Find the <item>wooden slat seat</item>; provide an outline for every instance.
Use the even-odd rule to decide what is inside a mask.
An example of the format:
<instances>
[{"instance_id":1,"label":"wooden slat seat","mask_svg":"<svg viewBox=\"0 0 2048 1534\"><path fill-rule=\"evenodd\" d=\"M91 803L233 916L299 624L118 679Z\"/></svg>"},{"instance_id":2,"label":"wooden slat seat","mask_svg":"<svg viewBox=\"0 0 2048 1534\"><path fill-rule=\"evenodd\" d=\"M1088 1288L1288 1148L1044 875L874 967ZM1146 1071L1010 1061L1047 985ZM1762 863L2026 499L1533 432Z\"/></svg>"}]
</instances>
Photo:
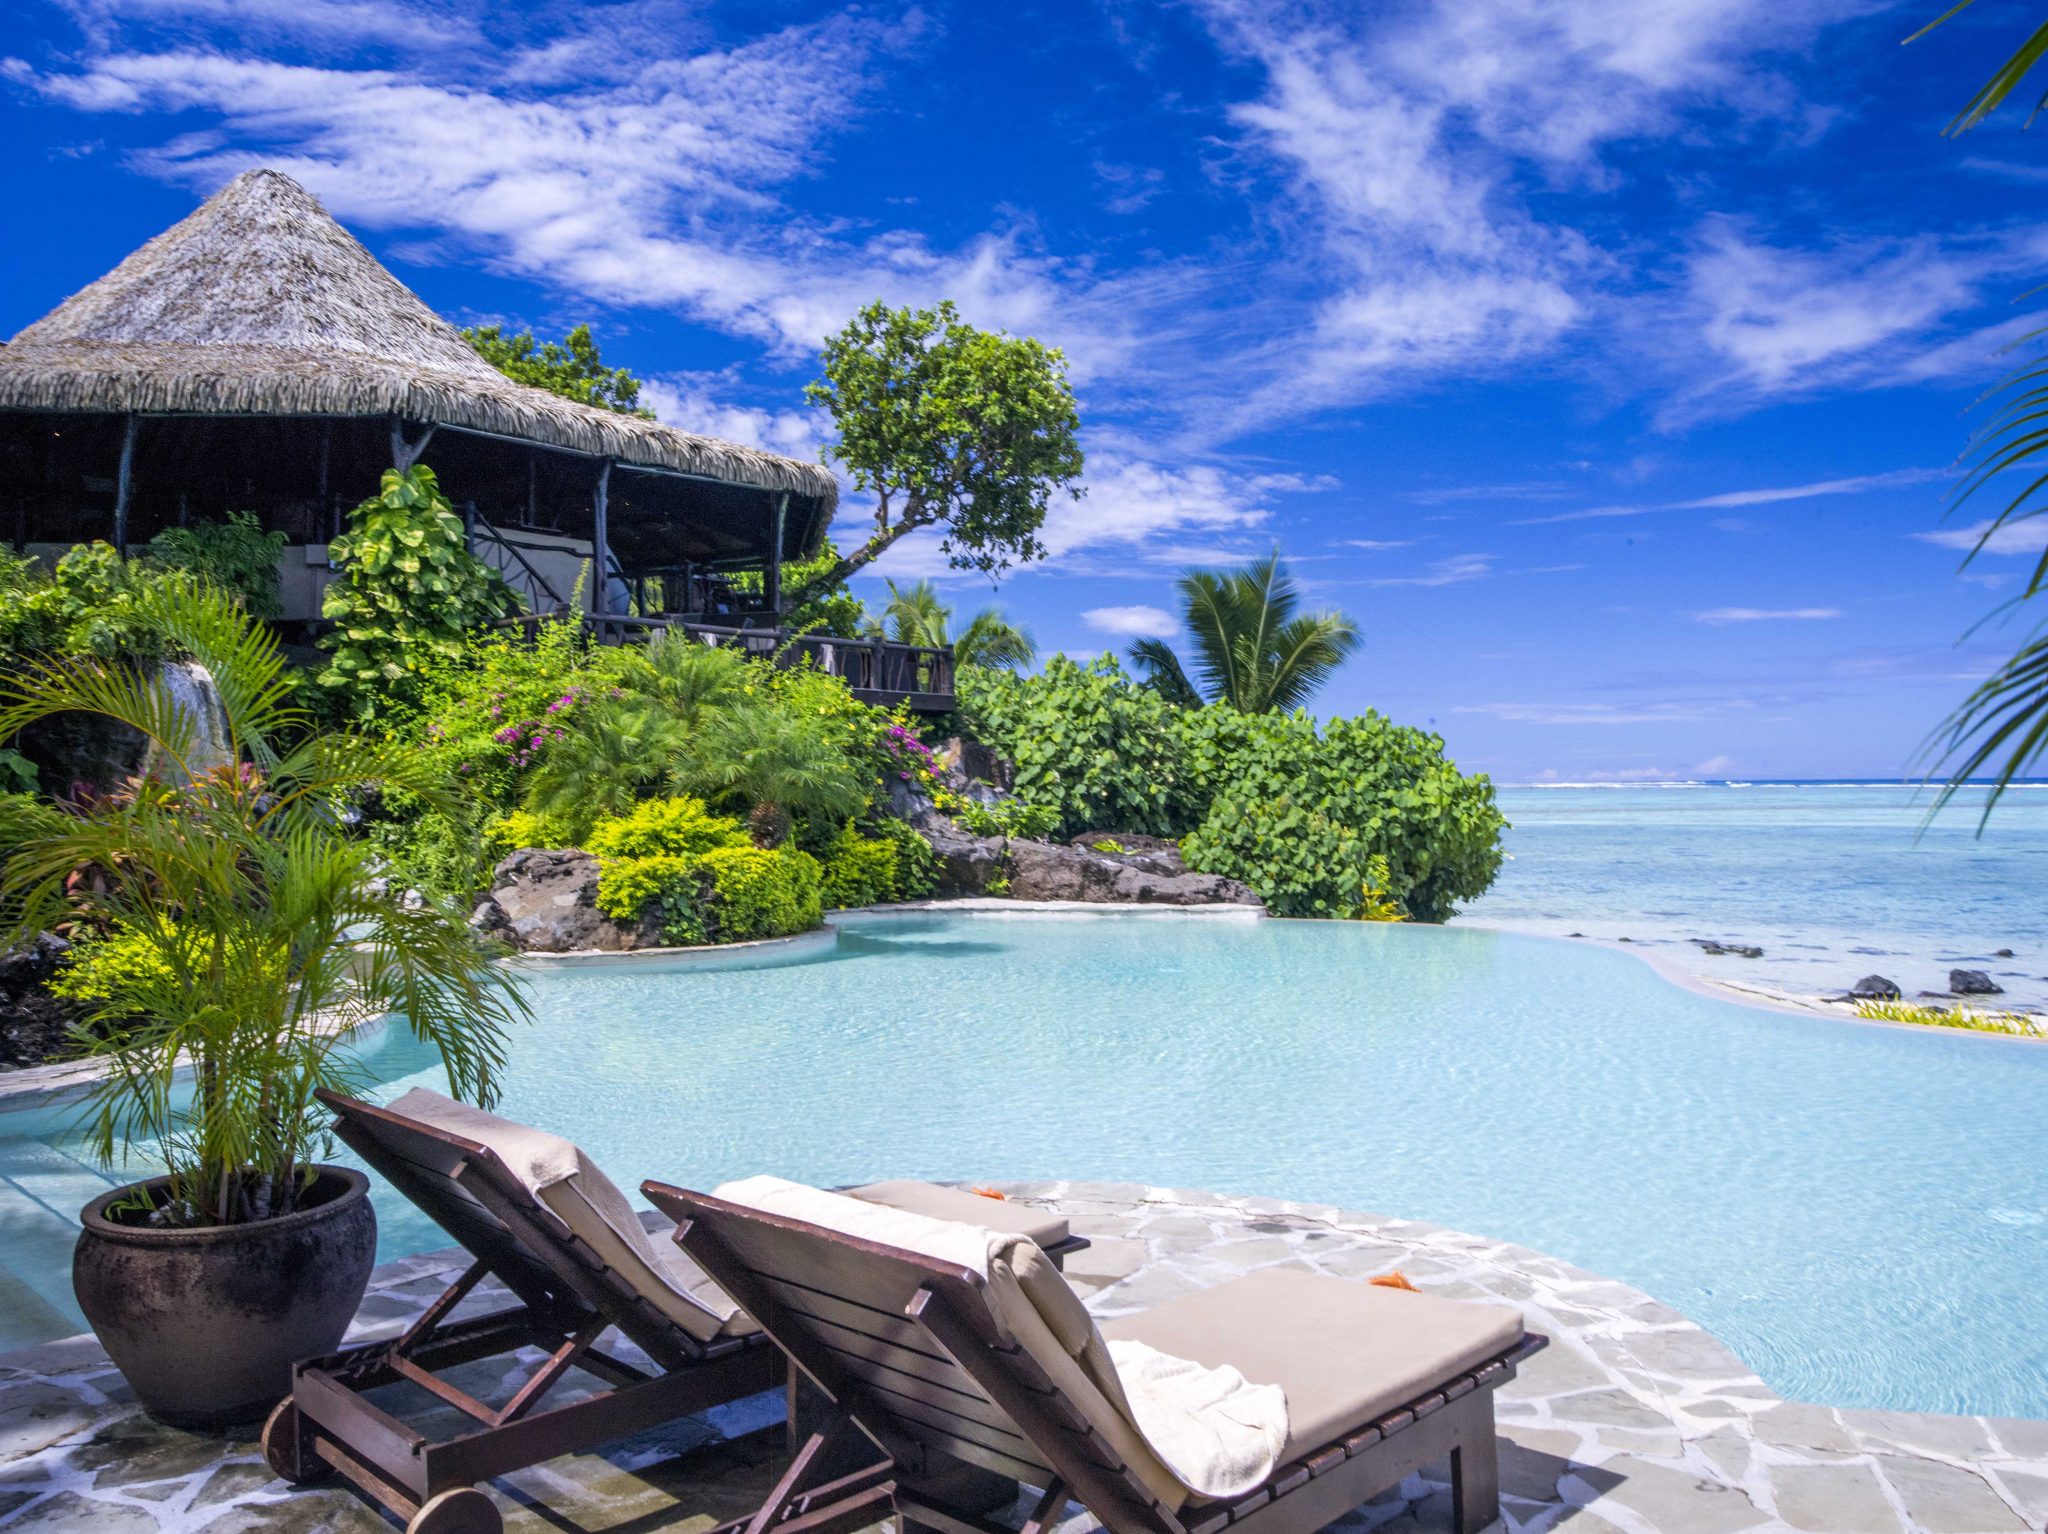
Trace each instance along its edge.
<instances>
[{"instance_id":1,"label":"wooden slat seat","mask_svg":"<svg viewBox=\"0 0 2048 1534\"><path fill-rule=\"evenodd\" d=\"M1455 1317L1433 1309L1453 1303L1424 1296L1386 1296L1422 1302L1430 1311L1389 1312L1396 1324L1424 1319L1447 1339L1443 1367L1433 1372L1409 1359L1396 1400L1360 1395L1372 1418L1363 1422L1335 1407L1304 1417L1330 1434L1324 1443L1290 1443L1263 1485L1221 1502L1163 1493L1155 1474L1125 1460L1090 1415L1101 1403L1074 1399L1009 1330L988 1297L986 1277L970 1268L674 1186L648 1182L642 1192L678 1223L674 1239L760 1323L833 1406L837 1431L856 1428L889 1456L886 1467L856 1481L859 1498L870 1499L884 1472L896 1511L906 1522L953 1534L992 1534L994 1525L946 1499L945 1488L967 1466L1044 1488L1025 1534L1042 1534L1070 1499L1081 1503L1113 1534L1215 1534L1224 1529L1296 1534L1319 1528L1415 1470L1448 1460L1460 1534L1474 1534L1498 1516L1498 1486L1492 1391L1546 1341L1494 1313ZM745 1526L753 1534L792 1529L800 1505L805 1529L849 1529L828 1498L806 1484L802 1464L827 1462L826 1433L813 1437L777 1492ZM1203 1350L1187 1319L1170 1315L1185 1358ZM1312 1331L1298 1351L1305 1360L1316 1348ZM871 1516L871 1499L843 1514ZM1355 1351L1359 1336L1347 1333L1337 1344ZM1290 1324L1284 1313L1265 1318L1275 1328Z\"/></svg>"}]
</instances>

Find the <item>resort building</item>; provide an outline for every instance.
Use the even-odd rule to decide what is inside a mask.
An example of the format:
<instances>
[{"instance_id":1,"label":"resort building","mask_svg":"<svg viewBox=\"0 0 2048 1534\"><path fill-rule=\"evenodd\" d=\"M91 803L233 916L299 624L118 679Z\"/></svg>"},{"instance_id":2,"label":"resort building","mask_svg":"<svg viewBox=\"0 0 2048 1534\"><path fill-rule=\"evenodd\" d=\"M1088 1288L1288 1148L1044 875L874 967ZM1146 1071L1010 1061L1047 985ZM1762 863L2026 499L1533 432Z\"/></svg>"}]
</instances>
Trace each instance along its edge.
<instances>
[{"instance_id":1,"label":"resort building","mask_svg":"<svg viewBox=\"0 0 2048 1534\"><path fill-rule=\"evenodd\" d=\"M261 169L241 175L194 212L0 347L0 538L52 561L73 545L102 539L127 554L167 528L245 510L287 537L279 574L284 622L315 625L331 573L327 546L387 468L427 463L468 525L472 551L499 569L536 613L562 609L577 590L599 636L613 640L679 622L706 638L776 648L783 564L821 548L837 496L826 468L559 397L502 375L287 175ZM951 705L950 656L868 641L802 640L801 646L867 696L934 708Z\"/></svg>"}]
</instances>

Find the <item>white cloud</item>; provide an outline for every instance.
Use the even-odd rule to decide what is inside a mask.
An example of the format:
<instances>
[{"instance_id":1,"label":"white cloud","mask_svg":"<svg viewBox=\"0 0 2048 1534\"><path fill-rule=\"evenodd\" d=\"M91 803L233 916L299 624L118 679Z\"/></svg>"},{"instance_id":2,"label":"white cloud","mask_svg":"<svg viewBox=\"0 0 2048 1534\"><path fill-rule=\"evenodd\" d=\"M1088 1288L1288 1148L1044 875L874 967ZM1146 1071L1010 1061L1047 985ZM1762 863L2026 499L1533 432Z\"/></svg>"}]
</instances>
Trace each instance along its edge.
<instances>
[{"instance_id":1,"label":"white cloud","mask_svg":"<svg viewBox=\"0 0 2048 1534\"><path fill-rule=\"evenodd\" d=\"M1768 609L1749 607L1725 607L1693 613L1693 620L1699 623L1713 626L1776 621L1818 621L1842 617L1842 611L1836 608L1812 607L1785 609Z\"/></svg>"},{"instance_id":2,"label":"white cloud","mask_svg":"<svg viewBox=\"0 0 2048 1534\"><path fill-rule=\"evenodd\" d=\"M1881 387L1972 372L1988 376L1995 351L2025 332L2021 323L2012 319L1930 346L1929 334L2036 268L2043 254L2042 237L2030 231L2008 237L1946 240L1929 234L1898 240L1846 241L1818 249L1773 245L1731 219L1711 220L1688 266L1686 302L1705 345L1721 361L1718 371L1689 385L1661 414L1667 428L1762 399L1834 387Z\"/></svg>"},{"instance_id":3,"label":"white cloud","mask_svg":"<svg viewBox=\"0 0 2048 1534\"><path fill-rule=\"evenodd\" d=\"M1484 579L1494 574L1497 556L1483 553L1468 553L1453 556L1434 562L1424 574L1410 576L1378 578L1368 583L1375 586L1404 586L1439 587Z\"/></svg>"},{"instance_id":4,"label":"white cloud","mask_svg":"<svg viewBox=\"0 0 2048 1534\"><path fill-rule=\"evenodd\" d=\"M1675 701L1627 705L1592 703L1560 704L1534 703L1497 703L1453 707L1453 713L1485 715L1504 722L1562 726L1618 726L1695 721L1706 717L1713 711L1708 705Z\"/></svg>"},{"instance_id":5,"label":"white cloud","mask_svg":"<svg viewBox=\"0 0 2048 1534\"><path fill-rule=\"evenodd\" d=\"M1419 540L1397 540L1347 539L1338 541L1337 546L1352 548L1370 552L1390 551L1414 546Z\"/></svg>"},{"instance_id":6,"label":"white cloud","mask_svg":"<svg viewBox=\"0 0 2048 1534\"><path fill-rule=\"evenodd\" d=\"M1879 490L1953 478L1953 470L1910 468L1867 475L1844 477L1792 486L1770 487L1724 492L1692 499L1646 505L1611 505L1518 520L1509 525L1540 526L1587 520L1633 517L1665 511L1736 508Z\"/></svg>"},{"instance_id":7,"label":"white cloud","mask_svg":"<svg viewBox=\"0 0 2048 1534\"><path fill-rule=\"evenodd\" d=\"M734 403L721 394L738 390L740 381L729 373L656 375L643 381L641 400L665 425L816 462L829 435L825 412L814 409L775 409Z\"/></svg>"},{"instance_id":8,"label":"white cloud","mask_svg":"<svg viewBox=\"0 0 2048 1534\"><path fill-rule=\"evenodd\" d=\"M1981 541L1983 553L1993 555L2037 555L2048 550L2048 516L2038 516L2014 522L2008 522L1992 531L1989 518L1964 527L1947 528L1912 534L1913 538L1945 548L1969 552L1977 550Z\"/></svg>"},{"instance_id":9,"label":"white cloud","mask_svg":"<svg viewBox=\"0 0 2048 1534\"><path fill-rule=\"evenodd\" d=\"M1088 609L1081 614L1082 620L1091 627L1113 634L1136 638L1150 637L1164 639L1173 637L1179 633L1182 624L1173 615L1159 608L1146 605L1127 605Z\"/></svg>"}]
</instances>

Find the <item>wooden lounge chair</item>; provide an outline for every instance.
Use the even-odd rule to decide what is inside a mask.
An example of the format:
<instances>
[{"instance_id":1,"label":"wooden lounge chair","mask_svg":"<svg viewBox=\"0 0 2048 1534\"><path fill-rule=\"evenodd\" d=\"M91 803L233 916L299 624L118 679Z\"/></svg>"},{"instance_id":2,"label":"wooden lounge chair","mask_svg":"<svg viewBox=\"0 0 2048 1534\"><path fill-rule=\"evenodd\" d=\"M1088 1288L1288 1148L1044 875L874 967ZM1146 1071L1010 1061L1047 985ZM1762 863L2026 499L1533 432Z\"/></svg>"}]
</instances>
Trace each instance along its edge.
<instances>
[{"instance_id":1,"label":"wooden lounge chair","mask_svg":"<svg viewBox=\"0 0 2048 1534\"><path fill-rule=\"evenodd\" d=\"M477 1484L562 1454L584 1451L665 1422L784 1385L788 1366L766 1335L672 1245L620 1228L567 1183L537 1195L486 1139L531 1132L429 1093L412 1094L386 1109L324 1090L318 1096L336 1114L335 1133L475 1259L396 1339L359 1345L296 1365L292 1394L274 1410L263 1432L263 1451L272 1471L291 1484L306 1484L338 1472L374 1501L407 1521L408 1534L498 1534L501 1515ZM940 1207L961 1199L1066 1254L1088 1244L1036 1212L920 1184L882 1184L872 1190L879 1200ZM543 1355L503 1404L489 1405L440 1375L457 1366L528 1349ZM431 1437L367 1395L403 1383L416 1387L470 1421L454 1436ZM499 1282L518 1302L484 1315L456 1318L456 1309L486 1277ZM605 1388L548 1406L544 1402L578 1373ZM613 1330L645 1356L637 1361L597 1345Z\"/></svg>"},{"instance_id":2,"label":"wooden lounge chair","mask_svg":"<svg viewBox=\"0 0 2048 1534\"><path fill-rule=\"evenodd\" d=\"M1233 1364L1252 1382L1281 1385L1288 1397L1286 1442L1263 1485L1220 1501L1190 1495L1086 1373L1074 1344L1003 1309L984 1273L796 1219L650 1181L642 1191L678 1224L675 1240L761 1323L840 1414L830 1432L811 1435L758 1513L727 1528L747 1534L846 1534L889 1513L942 1534L994 1534L995 1525L945 1495L965 1466L1041 1489L1023 1534L1041 1534L1076 1500L1115 1534L1307 1534L1423 1467L1449 1460L1459 1534L1474 1534L1499 1516L1493 1391L1548 1339L1524 1332L1518 1314L1293 1271L1255 1274L1110 1324L1101 1330L1213 1368ZM820 1484L813 1465L843 1466L849 1426L881 1446L885 1462Z\"/></svg>"}]
</instances>

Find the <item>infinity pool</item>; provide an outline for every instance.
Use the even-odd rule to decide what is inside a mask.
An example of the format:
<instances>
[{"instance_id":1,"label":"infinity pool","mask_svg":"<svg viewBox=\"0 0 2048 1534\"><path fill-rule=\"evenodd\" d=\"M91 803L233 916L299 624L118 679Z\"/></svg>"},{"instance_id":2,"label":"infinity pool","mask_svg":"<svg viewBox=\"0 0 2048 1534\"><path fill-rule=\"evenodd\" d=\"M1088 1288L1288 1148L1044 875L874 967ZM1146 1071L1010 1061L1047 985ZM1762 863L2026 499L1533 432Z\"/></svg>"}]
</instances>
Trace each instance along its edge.
<instances>
[{"instance_id":1,"label":"infinity pool","mask_svg":"<svg viewBox=\"0 0 2048 1534\"><path fill-rule=\"evenodd\" d=\"M787 967L706 969L640 964L538 973L530 983L537 1024L516 1039L503 1110L577 1139L629 1186L652 1174L702 1187L763 1169L829 1185L892 1176L968 1179L1072 1177L1267 1194L1419 1218L1532 1246L1645 1289L1707 1325L1785 1396L1836 1404L2048 1418L2048 1046L1762 1012L1678 989L1629 955L1493 931L1220 919L918 914L849 918L835 955ZM393 1031L368 1051L388 1094L431 1078L419 1048ZM433 1228L390 1198L380 1200L386 1256L446 1243Z\"/></svg>"}]
</instances>

